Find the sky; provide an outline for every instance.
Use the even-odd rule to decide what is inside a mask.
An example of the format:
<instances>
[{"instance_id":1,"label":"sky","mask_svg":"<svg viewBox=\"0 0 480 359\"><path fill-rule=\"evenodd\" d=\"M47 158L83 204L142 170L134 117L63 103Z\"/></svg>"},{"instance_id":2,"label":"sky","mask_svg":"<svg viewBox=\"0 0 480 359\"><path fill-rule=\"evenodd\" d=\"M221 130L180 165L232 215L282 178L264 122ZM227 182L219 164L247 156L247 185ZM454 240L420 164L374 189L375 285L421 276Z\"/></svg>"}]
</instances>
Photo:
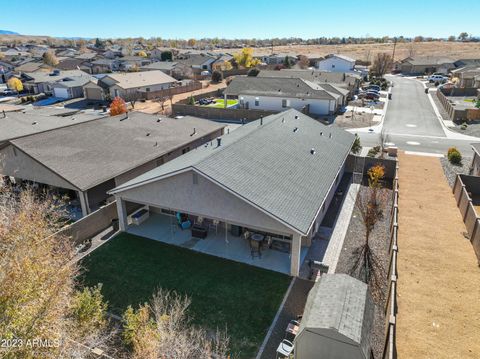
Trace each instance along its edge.
<instances>
[{"instance_id":1,"label":"sky","mask_svg":"<svg viewBox=\"0 0 480 359\"><path fill-rule=\"evenodd\" d=\"M299 37L303 38L332 37L398 36L413 37L417 35L437 37L447 37L464 31L475 36L480 36L480 0L463 0L459 2L444 0L288 0L197 1L193 0L138 0L134 1L116 0L0 0L0 29L13 31L27 35L45 35L61 37L117 38L124 37L160 37L166 39L211 38L266 38Z\"/></svg>"}]
</instances>

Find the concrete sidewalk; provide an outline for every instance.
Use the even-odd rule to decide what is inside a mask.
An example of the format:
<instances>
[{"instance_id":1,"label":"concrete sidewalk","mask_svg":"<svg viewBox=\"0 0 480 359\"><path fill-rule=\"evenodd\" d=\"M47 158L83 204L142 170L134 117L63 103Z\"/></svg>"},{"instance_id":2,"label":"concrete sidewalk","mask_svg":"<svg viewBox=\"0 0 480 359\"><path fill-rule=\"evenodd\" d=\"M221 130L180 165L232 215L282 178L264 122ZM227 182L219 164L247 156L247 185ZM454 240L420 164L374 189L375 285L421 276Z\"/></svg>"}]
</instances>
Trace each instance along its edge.
<instances>
[{"instance_id":1,"label":"concrete sidewalk","mask_svg":"<svg viewBox=\"0 0 480 359\"><path fill-rule=\"evenodd\" d=\"M471 243L462 235L466 230L451 190L446 180L438 158L407 155L399 153L399 185L401 190L399 200L399 231L398 283L397 350L399 358L480 358L480 312L478 308L480 301L480 271Z\"/></svg>"}]
</instances>

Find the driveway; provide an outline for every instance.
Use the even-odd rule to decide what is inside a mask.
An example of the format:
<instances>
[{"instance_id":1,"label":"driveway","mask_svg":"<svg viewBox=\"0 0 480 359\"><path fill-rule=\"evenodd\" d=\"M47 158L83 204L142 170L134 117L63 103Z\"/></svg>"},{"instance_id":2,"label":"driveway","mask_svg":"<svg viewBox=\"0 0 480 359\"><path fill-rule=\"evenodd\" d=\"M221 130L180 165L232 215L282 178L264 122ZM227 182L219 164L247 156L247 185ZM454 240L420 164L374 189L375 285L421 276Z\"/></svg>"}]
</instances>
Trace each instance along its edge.
<instances>
[{"instance_id":1,"label":"driveway","mask_svg":"<svg viewBox=\"0 0 480 359\"><path fill-rule=\"evenodd\" d=\"M410 79L391 76L387 78L395 84L392 90L392 101L390 101L387 113L384 123L384 128L386 132L398 135L401 134L408 134L445 137L444 131L436 116L428 97L424 91L424 87L417 81Z\"/></svg>"}]
</instances>

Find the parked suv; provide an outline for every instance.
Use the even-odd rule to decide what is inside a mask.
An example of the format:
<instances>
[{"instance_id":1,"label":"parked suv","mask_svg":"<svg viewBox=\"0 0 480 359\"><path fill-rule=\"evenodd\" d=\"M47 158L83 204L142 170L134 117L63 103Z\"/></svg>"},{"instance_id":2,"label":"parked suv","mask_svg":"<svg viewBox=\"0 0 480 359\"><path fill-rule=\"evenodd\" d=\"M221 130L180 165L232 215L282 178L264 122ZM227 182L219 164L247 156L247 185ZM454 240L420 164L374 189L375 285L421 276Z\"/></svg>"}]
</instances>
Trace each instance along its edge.
<instances>
[{"instance_id":1,"label":"parked suv","mask_svg":"<svg viewBox=\"0 0 480 359\"><path fill-rule=\"evenodd\" d=\"M431 83L439 82L437 83L443 83L447 81L447 79L446 77L442 75L437 75L435 74L430 76L429 75L428 80Z\"/></svg>"}]
</instances>

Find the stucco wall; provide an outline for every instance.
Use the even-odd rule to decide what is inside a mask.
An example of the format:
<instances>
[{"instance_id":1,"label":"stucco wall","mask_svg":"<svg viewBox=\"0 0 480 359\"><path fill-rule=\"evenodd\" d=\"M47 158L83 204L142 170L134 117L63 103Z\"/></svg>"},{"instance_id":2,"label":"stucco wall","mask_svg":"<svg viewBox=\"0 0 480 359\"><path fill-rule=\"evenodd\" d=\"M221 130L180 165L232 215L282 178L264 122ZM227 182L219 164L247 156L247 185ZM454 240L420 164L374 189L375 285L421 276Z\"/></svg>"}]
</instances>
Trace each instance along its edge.
<instances>
[{"instance_id":1,"label":"stucco wall","mask_svg":"<svg viewBox=\"0 0 480 359\"><path fill-rule=\"evenodd\" d=\"M75 190L77 189L71 184L20 150L11 145L9 145L0 151L0 174L7 176L11 176L40 183L51 185L57 187Z\"/></svg>"},{"instance_id":2,"label":"stucco wall","mask_svg":"<svg viewBox=\"0 0 480 359\"><path fill-rule=\"evenodd\" d=\"M336 72L349 72L353 70L354 64L354 63L348 61L340 58L334 57L332 57L327 59L321 60L317 63L317 69L325 71Z\"/></svg>"},{"instance_id":3,"label":"stucco wall","mask_svg":"<svg viewBox=\"0 0 480 359\"><path fill-rule=\"evenodd\" d=\"M305 100L294 98L272 97L264 96L254 96L239 94L238 98L243 97L245 106L248 102L248 109L256 109L272 111L283 111L292 108L301 111L308 105L309 107L309 113L317 115L325 115L335 111L335 100L306 99ZM287 107L283 108L282 105L282 100L287 100L288 102ZM259 106L255 106L255 99L258 97L259 101Z\"/></svg>"},{"instance_id":4,"label":"stucco wall","mask_svg":"<svg viewBox=\"0 0 480 359\"><path fill-rule=\"evenodd\" d=\"M122 192L120 196L127 201L144 203L159 207L167 208L192 214L220 220L243 226L250 226L254 228L267 230L275 233L288 235L293 233L292 230L215 184L201 175L197 175L197 184L194 184L194 176L192 170L174 176Z\"/></svg>"}]
</instances>

